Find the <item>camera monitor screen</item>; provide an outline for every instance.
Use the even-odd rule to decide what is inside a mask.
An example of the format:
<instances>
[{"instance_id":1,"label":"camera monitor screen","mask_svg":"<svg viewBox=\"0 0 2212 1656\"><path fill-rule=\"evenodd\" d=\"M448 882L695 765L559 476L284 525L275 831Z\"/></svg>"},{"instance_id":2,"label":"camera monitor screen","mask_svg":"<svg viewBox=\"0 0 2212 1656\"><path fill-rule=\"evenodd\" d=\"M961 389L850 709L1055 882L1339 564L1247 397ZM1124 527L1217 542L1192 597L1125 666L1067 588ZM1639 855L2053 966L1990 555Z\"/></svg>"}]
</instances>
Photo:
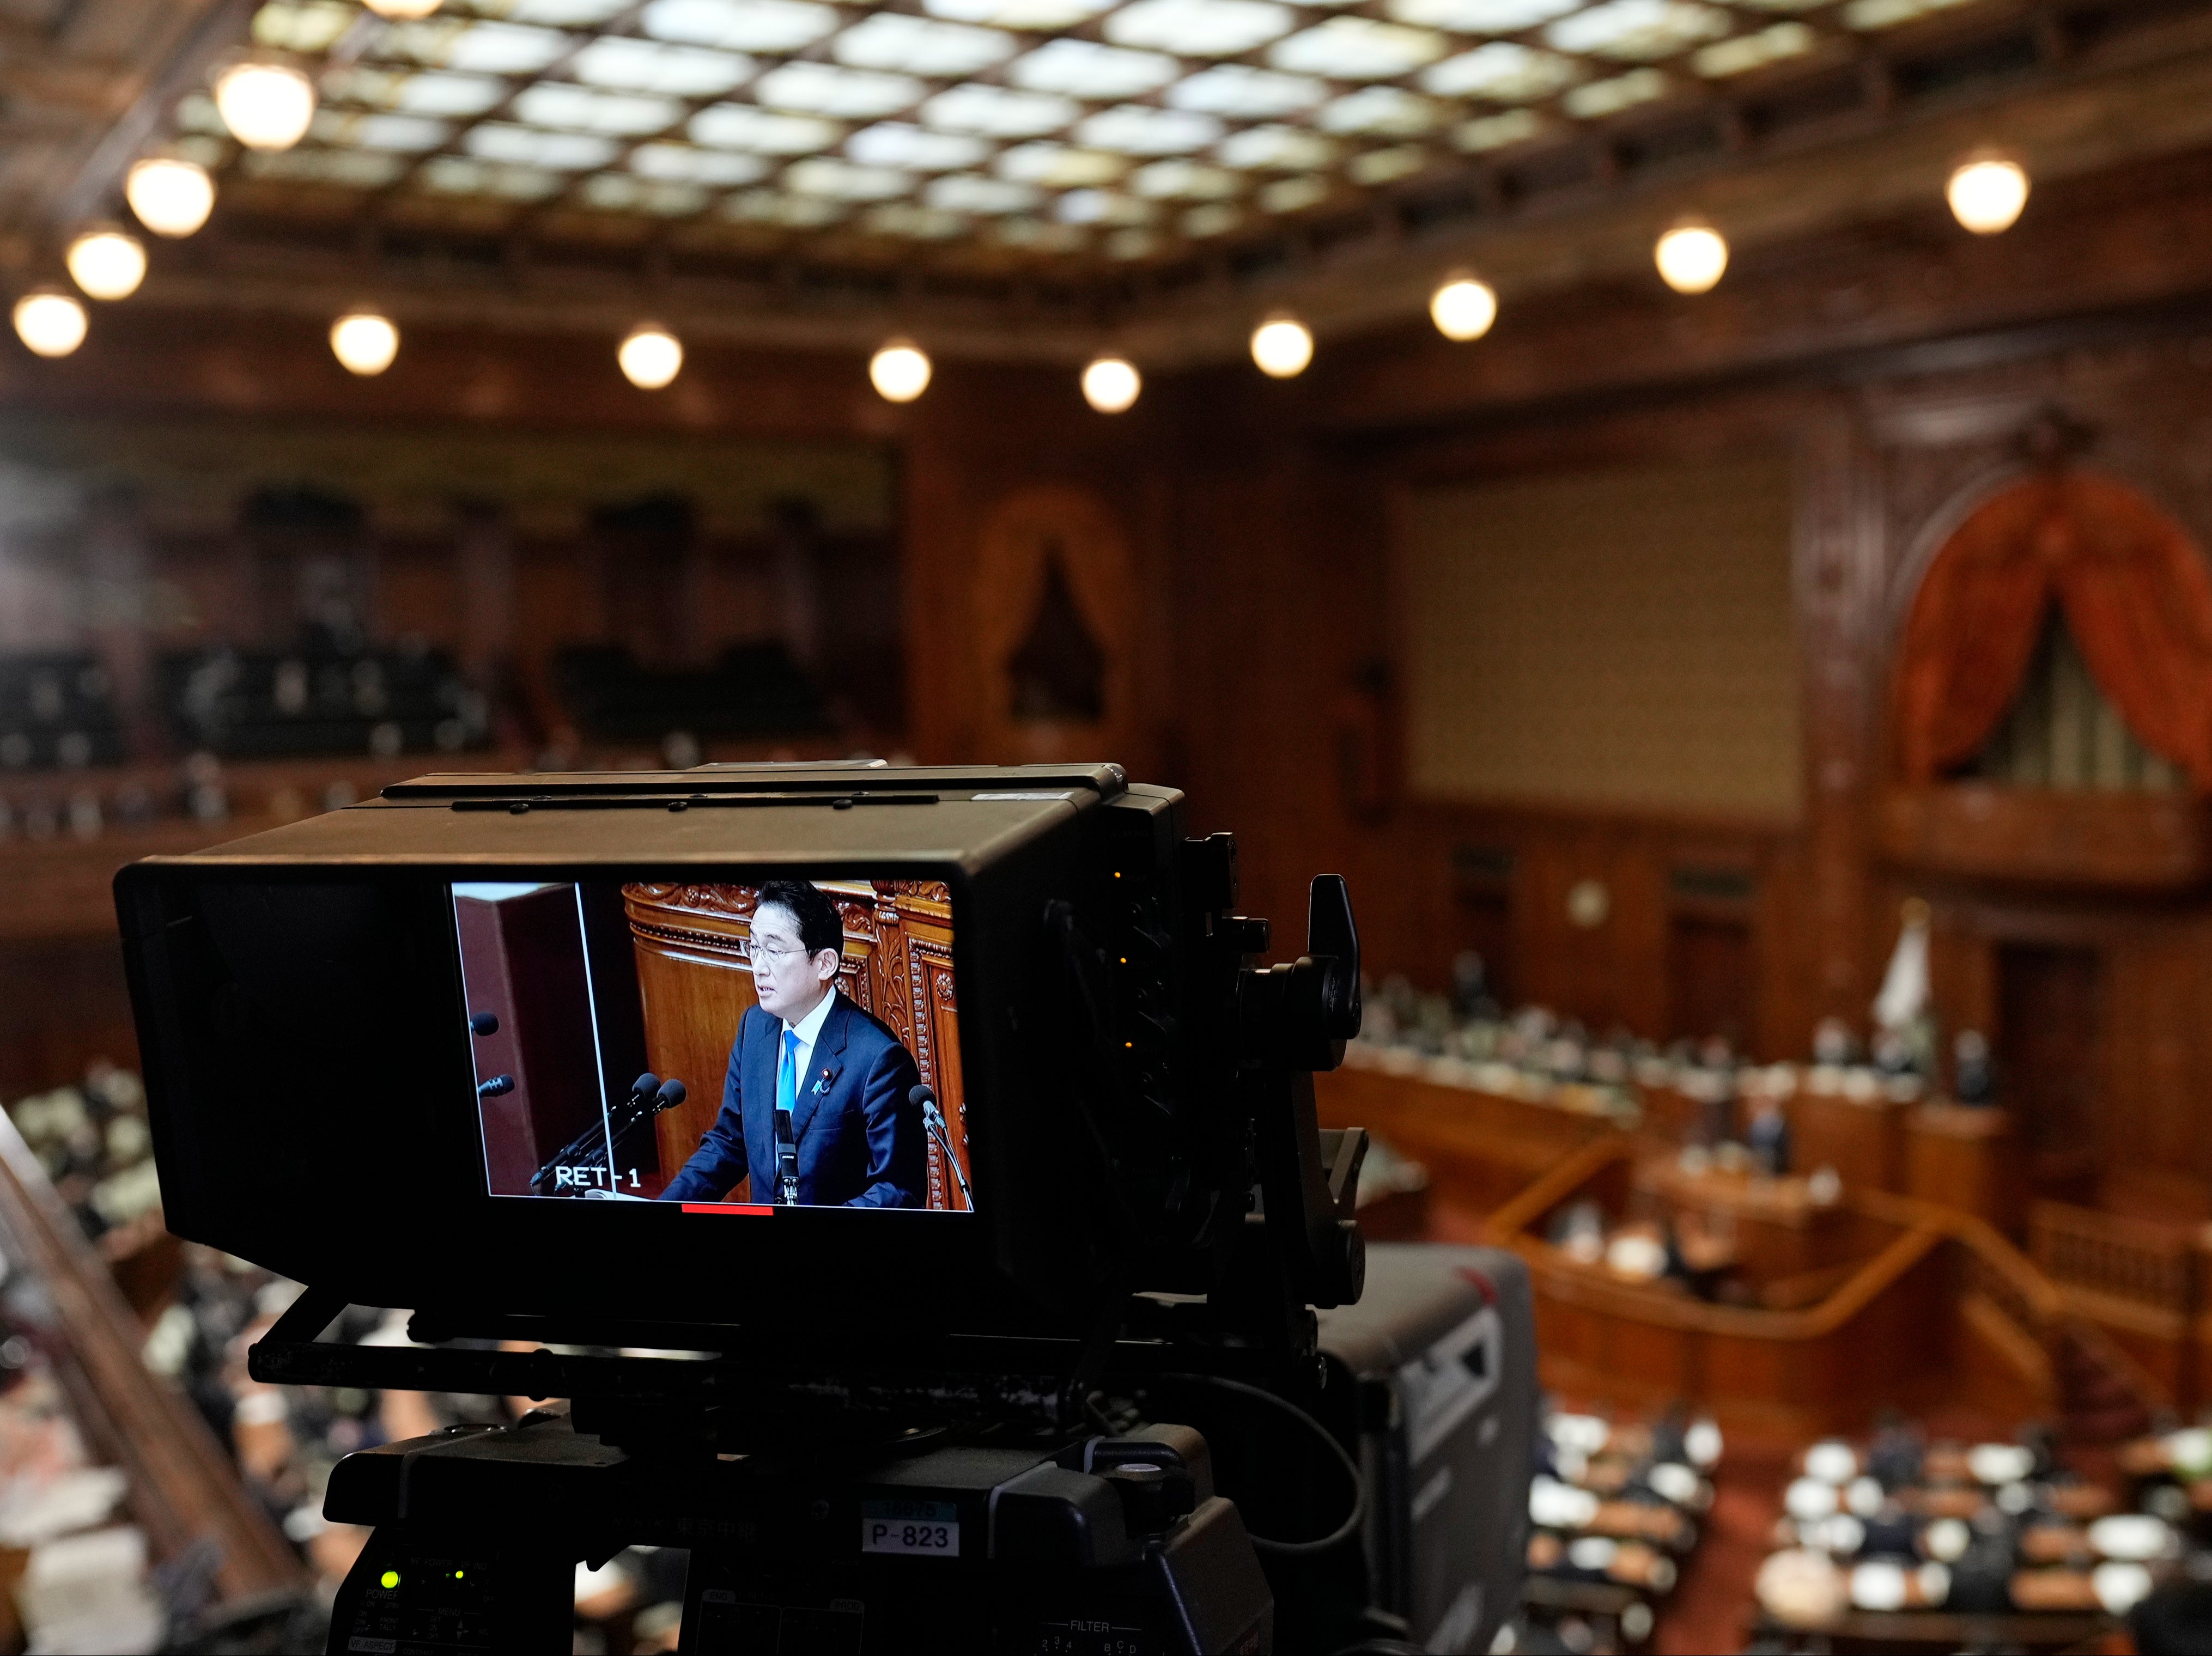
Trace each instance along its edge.
<instances>
[{"instance_id":1,"label":"camera monitor screen","mask_svg":"<svg viewBox=\"0 0 2212 1656\"><path fill-rule=\"evenodd\" d=\"M939 881L763 879L755 883L630 881L453 883L449 889L473 1055L487 1192L495 1198L659 1202L698 1213L767 1216L781 1205L968 1212L972 1207L958 1039L951 891Z\"/></svg>"}]
</instances>

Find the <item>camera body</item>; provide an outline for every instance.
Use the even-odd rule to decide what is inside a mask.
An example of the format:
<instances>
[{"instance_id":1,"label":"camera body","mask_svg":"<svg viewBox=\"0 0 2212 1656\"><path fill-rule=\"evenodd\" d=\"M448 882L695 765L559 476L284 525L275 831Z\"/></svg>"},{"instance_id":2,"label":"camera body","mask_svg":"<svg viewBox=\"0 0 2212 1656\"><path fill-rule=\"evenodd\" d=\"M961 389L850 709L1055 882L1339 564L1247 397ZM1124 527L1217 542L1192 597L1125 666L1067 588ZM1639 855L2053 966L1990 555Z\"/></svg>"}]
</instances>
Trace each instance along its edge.
<instances>
[{"instance_id":1,"label":"camera body","mask_svg":"<svg viewBox=\"0 0 2212 1656\"><path fill-rule=\"evenodd\" d=\"M147 859L118 874L115 895L146 1064L156 1156L171 1228L360 1303L408 1306L447 1334L562 1327L773 1327L784 1350L811 1342L857 1357L948 1335L1082 1338L1148 1292L1173 1325L1310 1352L1311 1311L1358 1297L1361 1254L1351 1193L1364 1137L1316 1131L1310 1072L1333 1065L1359 1021L1357 941L1340 881L1317 881L1310 955L1263 970L1267 924L1237 915L1234 842L1184 836L1182 798L1103 765L1010 768L754 765L623 774L425 776L367 803L189 856ZM496 1184L490 1103L515 1077L482 1073L483 1017L470 999L481 969L456 916L465 893L574 893L601 1120L615 1121L623 1082L617 1013L628 996L654 1005L599 918L648 890L752 893L779 878L847 893L927 888L944 898L957 1043L933 1062L960 1085L966 1201L939 1209L769 1202L757 1174L743 1201L522 1200ZM730 1073L683 1076L694 1095L737 1097L741 1062ZM765 1067L739 1115L759 1121L775 1071ZM905 1105L872 1101L895 1138ZM564 1020L550 998L529 1016L549 1028ZM632 1156L610 1125L606 1163ZM795 1120L814 1103L801 1077Z\"/></svg>"}]
</instances>

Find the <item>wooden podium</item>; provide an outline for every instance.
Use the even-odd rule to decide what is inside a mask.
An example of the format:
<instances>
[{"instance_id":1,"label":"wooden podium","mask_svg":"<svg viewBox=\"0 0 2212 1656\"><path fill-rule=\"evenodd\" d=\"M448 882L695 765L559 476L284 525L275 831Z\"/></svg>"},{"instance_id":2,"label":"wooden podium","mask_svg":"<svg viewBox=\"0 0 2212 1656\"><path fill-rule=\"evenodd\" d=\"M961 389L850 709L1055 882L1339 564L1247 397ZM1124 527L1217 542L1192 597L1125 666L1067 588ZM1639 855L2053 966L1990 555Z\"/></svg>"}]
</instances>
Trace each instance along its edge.
<instances>
[{"instance_id":1,"label":"wooden podium","mask_svg":"<svg viewBox=\"0 0 2212 1656\"><path fill-rule=\"evenodd\" d=\"M1907 1195L1973 1214L2005 1234L2017 1235L2023 1228L2027 1203L2017 1144L2008 1112L1991 1107L1930 1101L1913 1110L1907 1125Z\"/></svg>"},{"instance_id":2,"label":"wooden podium","mask_svg":"<svg viewBox=\"0 0 2212 1656\"><path fill-rule=\"evenodd\" d=\"M1790 1100L1792 1168L1808 1174L1824 1166L1834 1168L1846 1186L1899 1192L1905 1188L1906 1122L1911 1107L1879 1096L1865 1100L1802 1089Z\"/></svg>"},{"instance_id":3,"label":"wooden podium","mask_svg":"<svg viewBox=\"0 0 2212 1656\"><path fill-rule=\"evenodd\" d=\"M749 956L756 889L742 885L627 883L622 891L635 954L649 1065L657 1074L682 1077L690 1094L684 1105L661 1113L656 1123L661 1178L672 1179L696 1149L720 1110L729 1053L741 1016L756 1002ZM890 1027L913 1055L921 1076L939 1100L963 1173L969 1169L963 1083L960 1066L949 890L939 882L824 882L817 883L836 903L845 928L838 989ZM927 1207L957 1210L963 1204L934 1139L927 1146Z\"/></svg>"}]
</instances>

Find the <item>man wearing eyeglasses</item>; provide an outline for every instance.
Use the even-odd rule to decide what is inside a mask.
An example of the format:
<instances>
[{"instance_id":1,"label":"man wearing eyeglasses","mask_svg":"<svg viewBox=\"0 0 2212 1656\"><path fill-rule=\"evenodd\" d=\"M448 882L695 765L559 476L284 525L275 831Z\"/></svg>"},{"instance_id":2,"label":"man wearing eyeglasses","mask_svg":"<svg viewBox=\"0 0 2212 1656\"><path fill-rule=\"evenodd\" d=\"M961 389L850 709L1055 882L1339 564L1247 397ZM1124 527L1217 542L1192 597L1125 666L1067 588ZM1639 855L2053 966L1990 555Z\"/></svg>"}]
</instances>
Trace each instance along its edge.
<instances>
[{"instance_id":1,"label":"man wearing eyeglasses","mask_svg":"<svg viewBox=\"0 0 2212 1656\"><path fill-rule=\"evenodd\" d=\"M779 880L761 886L752 918L750 950L757 1004L744 1012L730 1057L721 1109L697 1149L660 1196L663 1200L718 1202L749 1174L751 1202L779 1204L918 1208L924 1205L925 1125L908 1095L920 1079L913 1057L887 1027L836 991L836 981L842 955L842 926L834 902L810 882Z\"/></svg>"}]
</instances>

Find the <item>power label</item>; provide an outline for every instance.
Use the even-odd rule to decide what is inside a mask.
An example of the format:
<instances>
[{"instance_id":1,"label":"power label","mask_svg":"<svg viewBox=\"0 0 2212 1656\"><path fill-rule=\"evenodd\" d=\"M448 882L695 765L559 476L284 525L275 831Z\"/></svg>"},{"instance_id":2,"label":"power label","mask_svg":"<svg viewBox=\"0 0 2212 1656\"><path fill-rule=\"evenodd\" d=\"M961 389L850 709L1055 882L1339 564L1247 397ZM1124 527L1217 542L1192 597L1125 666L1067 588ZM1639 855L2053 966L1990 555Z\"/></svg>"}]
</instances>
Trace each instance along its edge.
<instances>
[{"instance_id":1,"label":"power label","mask_svg":"<svg viewBox=\"0 0 2212 1656\"><path fill-rule=\"evenodd\" d=\"M958 1507L951 1502L870 1500L862 1501L860 1550L865 1553L957 1557L960 1552Z\"/></svg>"}]
</instances>

